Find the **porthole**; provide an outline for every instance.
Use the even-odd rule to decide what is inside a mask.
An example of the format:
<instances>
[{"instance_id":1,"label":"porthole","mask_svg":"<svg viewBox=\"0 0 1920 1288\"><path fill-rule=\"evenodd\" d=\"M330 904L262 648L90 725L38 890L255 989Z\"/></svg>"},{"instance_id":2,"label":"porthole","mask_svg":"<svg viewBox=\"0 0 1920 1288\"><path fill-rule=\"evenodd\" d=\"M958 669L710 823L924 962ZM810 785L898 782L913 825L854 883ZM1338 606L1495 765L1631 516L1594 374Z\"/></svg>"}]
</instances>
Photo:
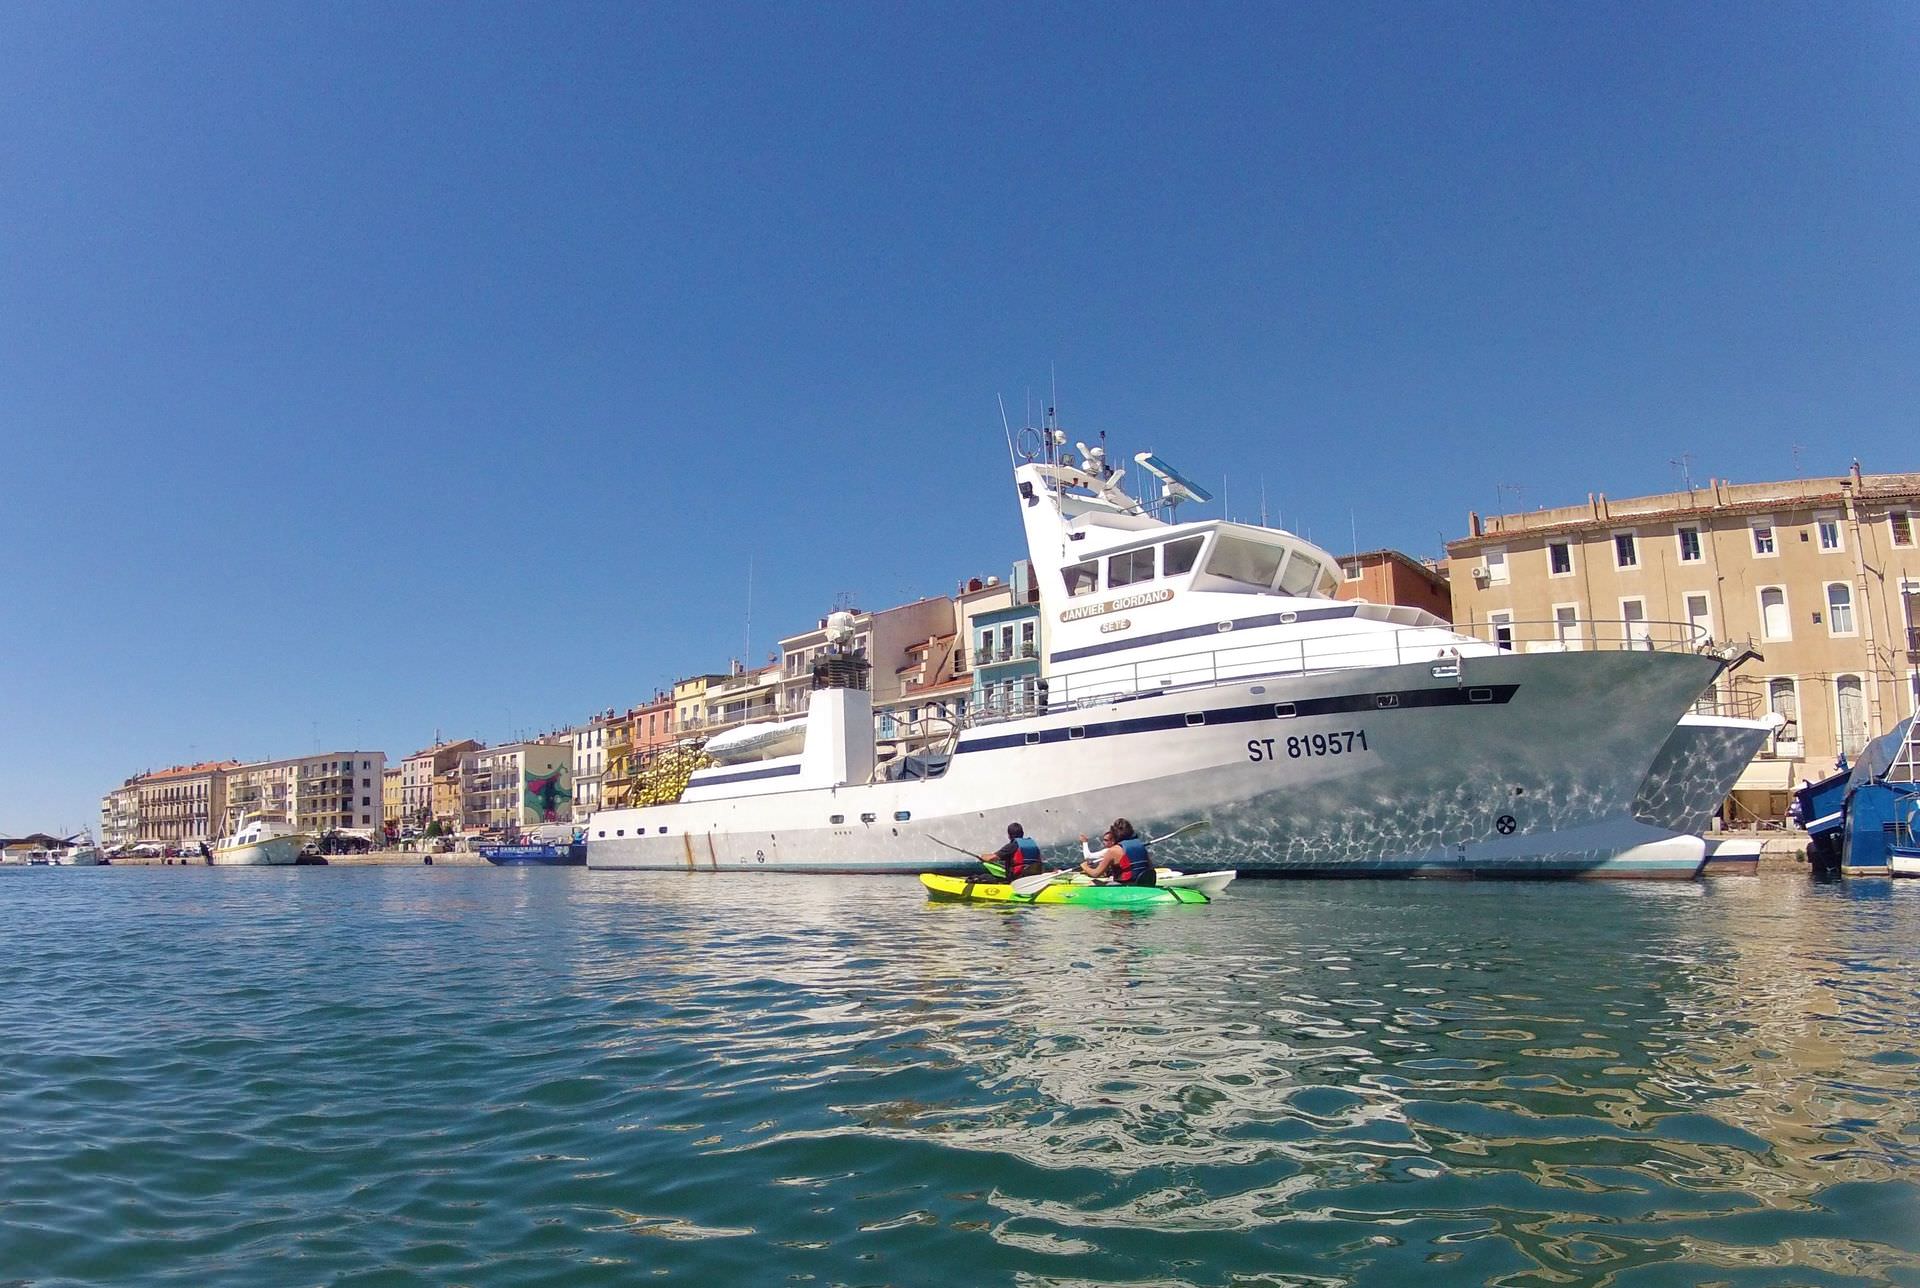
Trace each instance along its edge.
<instances>
[{"instance_id":1,"label":"porthole","mask_svg":"<svg viewBox=\"0 0 1920 1288\"><path fill-rule=\"evenodd\" d=\"M1250 686L1249 693L1256 696L1261 695L1265 693L1265 687L1261 685Z\"/></svg>"},{"instance_id":2,"label":"porthole","mask_svg":"<svg viewBox=\"0 0 1920 1288\"><path fill-rule=\"evenodd\" d=\"M1037 732L1028 732L1024 734L1024 743L1027 745L1037 745L1041 740L1041 735Z\"/></svg>"},{"instance_id":3,"label":"porthole","mask_svg":"<svg viewBox=\"0 0 1920 1288\"><path fill-rule=\"evenodd\" d=\"M1490 688L1471 688L1467 691L1470 703L1486 703L1492 701L1493 693Z\"/></svg>"},{"instance_id":4,"label":"porthole","mask_svg":"<svg viewBox=\"0 0 1920 1288\"><path fill-rule=\"evenodd\" d=\"M1231 631L1235 625L1230 621L1223 621L1216 624L1216 628L1217 632L1224 633Z\"/></svg>"},{"instance_id":5,"label":"porthole","mask_svg":"<svg viewBox=\"0 0 1920 1288\"><path fill-rule=\"evenodd\" d=\"M894 813L894 817L895 821L902 822L909 821L911 816L910 811L901 810Z\"/></svg>"},{"instance_id":6,"label":"porthole","mask_svg":"<svg viewBox=\"0 0 1920 1288\"><path fill-rule=\"evenodd\" d=\"M1290 611L1284 611L1279 615L1279 619L1282 624L1294 624L1297 620L1297 613Z\"/></svg>"},{"instance_id":7,"label":"porthole","mask_svg":"<svg viewBox=\"0 0 1920 1288\"><path fill-rule=\"evenodd\" d=\"M842 825L845 821L845 816L841 814L835 814L830 816L830 825Z\"/></svg>"},{"instance_id":8,"label":"porthole","mask_svg":"<svg viewBox=\"0 0 1920 1288\"><path fill-rule=\"evenodd\" d=\"M1086 734L1086 729L1082 726L1075 726L1068 729L1067 733L1069 740L1076 740L1084 738Z\"/></svg>"},{"instance_id":9,"label":"porthole","mask_svg":"<svg viewBox=\"0 0 1920 1288\"><path fill-rule=\"evenodd\" d=\"M1206 717L1204 712L1190 712L1185 714L1185 723L1189 726L1196 726L1205 724Z\"/></svg>"},{"instance_id":10,"label":"porthole","mask_svg":"<svg viewBox=\"0 0 1920 1288\"><path fill-rule=\"evenodd\" d=\"M616 829L616 836L621 836L622 838L625 834L623 829Z\"/></svg>"},{"instance_id":11,"label":"porthole","mask_svg":"<svg viewBox=\"0 0 1920 1288\"><path fill-rule=\"evenodd\" d=\"M1376 709L1392 709L1400 706L1400 695L1393 693L1384 693L1374 695Z\"/></svg>"},{"instance_id":12,"label":"porthole","mask_svg":"<svg viewBox=\"0 0 1920 1288\"><path fill-rule=\"evenodd\" d=\"M1273 708L1274 717L1280 719L1287 719L1294 718L1297 714L1297 709L1295 703L1279 703Z\"/></svg>"},{"instance_id":13,"label":"porthole","mask_svg":"<svg viewBox=\"0 0 1920 1288\"><path fill-rule=\"evenodd\" d=\"M605 830L600 830L597 834L599 838L605 838L607 834Z\"/></svg>"},{"instance_id":14,"label":"porthole","mask_svg":"<svg viewBox=\"0 0 1920 1288\"><path fill-rule=\"evenodd\" d=\"M667 833L668 828L663 825L658 827L658 833L663 835Z\"/></svg>"}]
</instances>

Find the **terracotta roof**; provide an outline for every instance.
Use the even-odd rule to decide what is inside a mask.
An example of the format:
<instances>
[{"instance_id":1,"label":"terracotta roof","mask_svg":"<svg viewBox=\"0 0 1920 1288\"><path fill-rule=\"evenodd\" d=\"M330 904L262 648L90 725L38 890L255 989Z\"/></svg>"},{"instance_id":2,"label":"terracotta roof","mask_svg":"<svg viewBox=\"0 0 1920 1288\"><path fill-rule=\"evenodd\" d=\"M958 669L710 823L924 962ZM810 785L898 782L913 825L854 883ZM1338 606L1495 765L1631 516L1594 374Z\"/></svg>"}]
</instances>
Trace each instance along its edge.
<instances>
[{"instance_id":1,"label":"terracotta roof","mask_svg":"<svg viewBox=\"0 0 1920 1288\"><path fill-rule=\"evenodd\" d=\"M202 762L192 765L174 766L164 770L151 772L144 776L146 781L152 781L192 776L238 768L242 762L230 760L218 762Z\"/></svg>"}]
</instances>

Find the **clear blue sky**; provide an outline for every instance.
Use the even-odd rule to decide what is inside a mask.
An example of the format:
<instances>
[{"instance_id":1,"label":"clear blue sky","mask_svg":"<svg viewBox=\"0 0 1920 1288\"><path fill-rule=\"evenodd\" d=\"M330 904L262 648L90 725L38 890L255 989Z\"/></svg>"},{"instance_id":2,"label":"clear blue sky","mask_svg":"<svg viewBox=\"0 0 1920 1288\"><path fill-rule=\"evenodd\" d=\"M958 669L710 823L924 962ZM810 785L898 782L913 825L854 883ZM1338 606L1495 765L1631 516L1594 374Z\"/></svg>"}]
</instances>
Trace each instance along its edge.
<instances>
[{"instance_id":1,"label":"clear blue sky","mask_svg":"<svg viewBox=\"0 0 1920 1288\"><path fill-rule=\"evenodd\" d=\"M997 572L1021 553L994 397L1044 396L1052 366L1067 426L1166 454L1254 515L1263 481L1270 510L1322 542L1437 552L1473 509L1525 507L1668 488L1685 451L1698 478L1914 468L1920 378L1920 18L1912 5L1047 5L26 4L0 8L0 503L8 558L0 585L0 832L92 822L100 793L132 771L199 756L265 757L355 744L404 754L439 731L491 739L570 721L740 652L751 558L755 653L817 617L842 590L872 608Z\"/></svg>"}]
</instances>

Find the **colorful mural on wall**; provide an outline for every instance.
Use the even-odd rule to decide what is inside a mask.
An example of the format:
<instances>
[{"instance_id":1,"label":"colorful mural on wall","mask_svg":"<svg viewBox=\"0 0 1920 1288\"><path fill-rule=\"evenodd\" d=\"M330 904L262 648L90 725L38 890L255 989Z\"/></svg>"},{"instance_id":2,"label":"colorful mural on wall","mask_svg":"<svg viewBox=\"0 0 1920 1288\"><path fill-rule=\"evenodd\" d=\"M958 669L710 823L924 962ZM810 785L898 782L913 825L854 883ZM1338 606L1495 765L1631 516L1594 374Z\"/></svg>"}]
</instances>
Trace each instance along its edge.
<instances>
[{"instance_id":1,"label":"colorful mural on wall","mask_svg":"<svg viewBox=\"0 0 1920 1288\"><path fill-rule=\"evenodd\" d=\"M564 821L569 820L572 796L569 783L570 767L563 764L540 776L527 775L522 809L533 821L544 822Z\"/></svg>"}]
</instances>

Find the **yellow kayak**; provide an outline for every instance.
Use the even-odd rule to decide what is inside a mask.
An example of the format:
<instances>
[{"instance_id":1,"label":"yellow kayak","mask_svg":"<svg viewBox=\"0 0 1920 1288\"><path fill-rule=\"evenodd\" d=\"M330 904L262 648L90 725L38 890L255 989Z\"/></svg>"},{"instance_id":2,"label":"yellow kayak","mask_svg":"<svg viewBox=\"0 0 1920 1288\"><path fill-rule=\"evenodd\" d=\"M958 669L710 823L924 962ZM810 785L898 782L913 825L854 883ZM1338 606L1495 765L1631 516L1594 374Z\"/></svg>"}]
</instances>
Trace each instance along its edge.
<instances>
[{"instance_id":1,"label":"yellow kayak","mask_svg":"<svg viewBox=\"0 0 1920 1288\"><path fill-rule=\"evenodd\" d=\"M1044 904L1072 904L1097 907L1126 908L1179 904L1207 904L1208 896L1198 889L1108 885L1075 884L1067 880L1053 882L1028 895L1019 894L1008 884L989 880L929 874L919 876L931 899Z\"/></svg>"}]
</instances>

